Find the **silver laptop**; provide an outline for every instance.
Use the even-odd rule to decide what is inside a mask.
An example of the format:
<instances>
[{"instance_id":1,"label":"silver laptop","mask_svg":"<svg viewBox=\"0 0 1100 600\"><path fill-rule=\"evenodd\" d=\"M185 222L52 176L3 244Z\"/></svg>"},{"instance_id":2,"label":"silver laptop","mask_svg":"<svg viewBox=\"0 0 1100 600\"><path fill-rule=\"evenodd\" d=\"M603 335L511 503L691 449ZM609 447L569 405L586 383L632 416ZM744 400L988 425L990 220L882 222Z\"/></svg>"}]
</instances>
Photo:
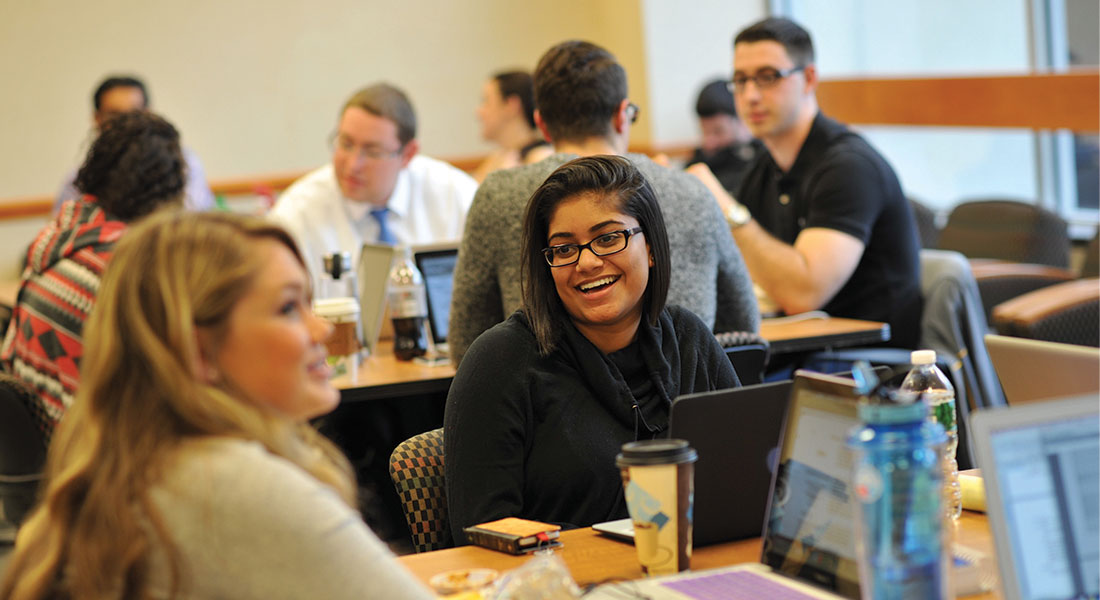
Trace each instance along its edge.
<instances>
[{"instance_id":1,"label":"silver laptop","mask_svg":"<svg viewBox=\"0 0 1100 600\"><path fill-rule=\"evenodd\" d=\"M1008 403L1014 405L1043 400L1100 392L1100 348L1081 346L990 334L985 336L986 347Z\"/></svg>"},{"instance_id":2,"label":"silver laptop","mask_svg":"<svg viewBox=\"0 0 1100 600\"><path fill-rule=\"evenodd\" d=\"M357 271L357 278L359 287L360 319L363 344L372 355L377 352L378 340L382 327L387 304L386 299L389 274L395 255L395 247L388 245L367 243L362 246Z\"/></svg>"},{"instance_id":3,"label":"silver laptop","mask_svg":"<svg viewBox=\"0 0 1100 600\"><path fill-rule=\"evenodd\" d=\"M1081 397L978 412L972 418L971 433L984 481L989 522L994 536L1003 597L1009 600L1026 600L1056 598L1097 598L1100 593L1100 399L1095 393Z\"/></svg>"},{"instance_id":4,"label":"silver laptop","mask_svg":"<svg viewBox=\"0 0 1100 600\"><path fill-rule=\"evenodd\" d=\"M853 380L800 371L796 374L780 443L778 470L772 480L764 526L764 541L761 562L644 580L605 585L586 596L594 598L621 598L632 593L655 599L686 600L721 597L726 598L860 598L854 531L854 505L849 483L852 465L846 441L849 430L858 425L857 398Z\"/></svg>"}]
</instances>

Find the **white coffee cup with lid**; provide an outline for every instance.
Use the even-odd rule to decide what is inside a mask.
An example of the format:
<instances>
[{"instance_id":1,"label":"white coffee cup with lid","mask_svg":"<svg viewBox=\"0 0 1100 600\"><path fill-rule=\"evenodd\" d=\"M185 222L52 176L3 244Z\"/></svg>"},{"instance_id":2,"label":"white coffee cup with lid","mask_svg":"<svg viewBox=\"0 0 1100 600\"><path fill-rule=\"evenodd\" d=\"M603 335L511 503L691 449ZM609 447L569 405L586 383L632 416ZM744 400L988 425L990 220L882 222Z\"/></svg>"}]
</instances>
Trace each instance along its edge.
<instances>
[{"instance_id":1,"label":"white coffee cup with lid","mask_svg":"<svg viewBox=\"0 0 1100 600\"><path fill-rule=\"evenodd\" d=\"M347 375L353 384L357 380L360 346L358 338L360 309L357 299L349 297L318 299L314 303L314 314L330 322L335 329L325 342L328 354L328 363L333 369L333 377Z\"/></svg>"}]
</instances>

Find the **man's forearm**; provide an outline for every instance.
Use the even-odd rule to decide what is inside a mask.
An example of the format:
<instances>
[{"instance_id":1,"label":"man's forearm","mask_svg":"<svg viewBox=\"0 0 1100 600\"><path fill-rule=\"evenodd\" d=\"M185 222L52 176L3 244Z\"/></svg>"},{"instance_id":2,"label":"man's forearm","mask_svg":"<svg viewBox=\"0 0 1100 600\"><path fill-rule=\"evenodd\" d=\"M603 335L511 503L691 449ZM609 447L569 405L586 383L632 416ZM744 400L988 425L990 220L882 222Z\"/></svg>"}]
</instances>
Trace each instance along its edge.
<instances>
[{"instance_id":1,"label":"man's forearm","mask_svg":"<svg viewBox=\"0 0 1100 600\"><path fill-rule=\"evenodd\" d=\"M758 285L789 315L819 308L823 304L817 301L816 287L810 276L808 264L805 257L795 248L777 239L761 227L754 219L747 223L731 230L740 249L753 281Z\"/></svg>"}]
</instances>

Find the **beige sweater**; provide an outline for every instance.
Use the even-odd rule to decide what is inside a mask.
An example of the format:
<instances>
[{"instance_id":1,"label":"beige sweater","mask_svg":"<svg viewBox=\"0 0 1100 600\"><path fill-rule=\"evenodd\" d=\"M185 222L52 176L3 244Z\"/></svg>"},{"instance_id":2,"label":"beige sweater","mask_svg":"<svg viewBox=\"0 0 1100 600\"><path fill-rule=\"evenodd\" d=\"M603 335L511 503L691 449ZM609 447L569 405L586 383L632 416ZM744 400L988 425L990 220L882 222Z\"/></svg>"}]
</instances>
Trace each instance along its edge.
<instances>
[{"instance_id":1,"label":"beige sweater","mask_svg":"<svg viewBox=\"0 0 1100 600\"><path fill-rule=\"evenodd\" d=\"M152 499L161 511L168 529L185 562L185 598L369 598L430 598L434 596L395 560L388 549L334 492L295 465L269 453L258 443L226 438L213 438L189 441L161 484L152 491ZM166 597L169 579L161 557L153 556L152 597Z\"/></svg>"}]
</instances>

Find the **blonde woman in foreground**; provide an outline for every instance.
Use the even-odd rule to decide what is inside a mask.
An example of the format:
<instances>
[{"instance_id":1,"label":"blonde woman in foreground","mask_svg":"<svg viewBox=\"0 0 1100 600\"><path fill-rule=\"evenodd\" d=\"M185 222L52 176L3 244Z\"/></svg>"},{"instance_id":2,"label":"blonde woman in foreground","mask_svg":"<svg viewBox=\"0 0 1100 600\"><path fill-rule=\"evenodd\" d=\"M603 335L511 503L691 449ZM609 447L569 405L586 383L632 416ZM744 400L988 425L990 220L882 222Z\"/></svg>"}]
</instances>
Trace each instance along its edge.
<instances>
[{"instance_id":1,"label":"blonde woman in foreground","mask_svg":"<svg viewBox=\"0 0 1100 600\"><path fill-rule=\"evenodd\" d=\"M44 499L20 531L9 568L0 582L0 598L207 598L430 598L430 592L401 567L353 510L355 489L348 465L337 449L309 426L306 420L334 409L339 393L329 383L323 343L332 328L310 313L309 280L294 243L283 230L261 219L210 213L154 216L130 230L117 247L86 330L81 383L72 409L62 421L50 449Z\"/></svg>"}]
</instances>

